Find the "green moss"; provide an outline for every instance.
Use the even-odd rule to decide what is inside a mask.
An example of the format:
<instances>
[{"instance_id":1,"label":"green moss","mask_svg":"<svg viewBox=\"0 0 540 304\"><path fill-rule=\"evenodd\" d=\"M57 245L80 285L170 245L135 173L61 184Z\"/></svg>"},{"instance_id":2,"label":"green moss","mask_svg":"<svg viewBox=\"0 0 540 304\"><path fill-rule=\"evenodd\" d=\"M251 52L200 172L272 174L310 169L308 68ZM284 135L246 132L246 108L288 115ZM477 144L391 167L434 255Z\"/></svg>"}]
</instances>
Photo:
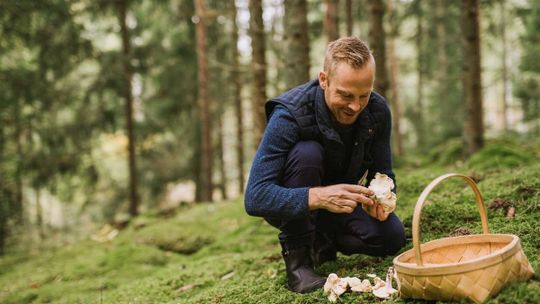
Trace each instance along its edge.
<instances>
[{"instance_id":1,"label":"green moss","mask_svg":"<svg viewBox=\"0 0 540 304\"><path fill-rule=\"evenodd\" d=\"M475 154L469 159L468 166L473 169L480 170L488 170L498 168L513 168L530 164L535 161L535 156L528 151L520 147L503 144L497 144L488 146Z\"/></svg>"},{"instance_id":2,"label":"green moss","mask_svg":"<svg viewBox=\"0 0 540 304\"><path fill-rule=\"evenodd\" d=\"M430 150L428 154L428 159L430 164L445 165L451 165L463 160L464 153L463 148L463 138L452 138L437 146Z\"/></svg>"},{"instance_id":3,"label":"green moss","mask_svg":"<svg viewBox=\"0 0 540 304\"><path fill-rule=\"evenodd\" d=\"M245 213L241 200L197 205L177 213L174 217L164 218L148 216L135 221L111 242L99 243L90 240L52 250L13 252L0 258L2 273L0 277L0 303L288 303L327 303L321 290L306 295L294 294L285 288L286 278L277 238L277 231L259 218L248 217ZM510 233L518 235L534 269L538 272L540 268L540 210L537 205L540 200L540 163L532 161L509 167L502 166L496 170L483 170L475 165L468 168L431 166L414 169L403 167L398 170L398 213L410 230L413 208L421 192L430 181L443 173L455 171L475 176L487 206L496 198L508 201L516 208L515 218L509 220L503 210L488 210L489 226L493 233ZM445 237L456 228L466 227L475 233L480 233L480 222L472 192L466 184L457 179L445 182L436 188L428 198L430 202L422 211L421 226L422 241ZM368 273L384 274L387 267L392 265L392 257L376 258L360 255L340 256L338 260L324 264L315 270L322 275L335 272L343 276L354 275L364 277ZM540 280L537 276L528 282L512 284L486 303L538 303L540 299ZM372 295L347 293L341 298L340 303L368 303L379 302ZM415 303L395 298L387 303ZM182 286L195 286L181 291ZM403 251L411 248L410 242Z\"/></svg>"}]
</instances>

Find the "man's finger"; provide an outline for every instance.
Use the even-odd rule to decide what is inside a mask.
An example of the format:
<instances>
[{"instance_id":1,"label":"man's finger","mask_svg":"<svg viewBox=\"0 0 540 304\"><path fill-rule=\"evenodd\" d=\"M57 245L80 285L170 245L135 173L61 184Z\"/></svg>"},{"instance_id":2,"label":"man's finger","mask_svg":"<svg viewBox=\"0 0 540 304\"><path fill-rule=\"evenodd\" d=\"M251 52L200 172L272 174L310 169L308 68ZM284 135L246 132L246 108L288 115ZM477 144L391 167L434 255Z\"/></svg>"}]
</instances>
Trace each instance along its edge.
<instances>
[{"instance_id":1,"label":"man's finger","mask_svg":"<svg viewBox=\"0 0 540 304\"><path fill-rule=\"evenodd\" d=\"M388 217L390 213L384 211L384 210L381 205L378 205L377 208L377 219L379 219L381 221L385 221Z\"/></svg>"},{"instance_id":2,"label":"man's finger","mask_svg":"<svg viewBox=\"0 0 540 304\"><path fill-rule=\"evenodd\" d=\"M351 192L368 195L369 196L373 195L373 191L366 187L358 185L346 184L345 184L343 189L344 189Z\"/></svg>"},{"instance_id":3,"label":"man's finger","mask_svg":"<svg viewBox=\"0 0 540 304\"><path fill-rule=\"evenodd\" d=\"M363 195L360 195L357 199L357 201L363 205L368 206L374 206L375 202L371 199L370 198Z\"/></svg>"}]
</instances>

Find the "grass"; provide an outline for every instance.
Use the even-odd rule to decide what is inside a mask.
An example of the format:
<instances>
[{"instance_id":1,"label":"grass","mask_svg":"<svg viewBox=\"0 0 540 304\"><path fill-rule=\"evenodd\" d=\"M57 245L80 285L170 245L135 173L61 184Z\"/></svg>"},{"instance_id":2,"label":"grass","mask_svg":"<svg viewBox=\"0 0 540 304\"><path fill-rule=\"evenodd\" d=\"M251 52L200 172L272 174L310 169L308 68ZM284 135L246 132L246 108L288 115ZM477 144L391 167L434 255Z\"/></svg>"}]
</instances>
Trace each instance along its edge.
<instances>
[{"instance_id":1,"label":"grass","mask_svg":"<svg viewBox=\"0 0 540 304\"><path fill-rule=\"evenodd\" d=\"M166 218L146 214L136 219L112 241L103 243L88 240L59 248L39 251L10 251L0 259L0 303L322 303L327 302L321 290L305 295L291 293L285 287L286 279L277 238L277 231L258 218L249 217L245 213L240 199L212 204L202 204L180 210L175 216ZM537 154L527 153L521 154L517 148L508 149L497 147L501 143L494 143L467 162L448 166L430 163L414 169L404 167L398 170L398 213L410 232L411 214L419 194L430 181L443 173L455 171L475 177L488 207L495 200L506 202L516 208L515 218L509 220L502 209L488 209L490 228L494 233L513 233L521 238L523 248L536 272L540 270L540 166ZM454 230L465 227L476 233L480 233L480 222L471 191L463 182L450 180L436 189L429 198L431 202L422 212L422 242L447 236ZM315 270L323 275L334 272L341 276L353 275L363 277L374 272L382 276L392 263L392 257L376 258L360 255L344 256L340 255L338 261L326 263ZM511 284L487 303L540 303L540 279L537 275L528 282ZM371 303L379 301L369 294L345 293L339 303ZM400 298L387 303L405 303ZM412 246L409 242L405 250Z\"/></svg>"}]
</instances>

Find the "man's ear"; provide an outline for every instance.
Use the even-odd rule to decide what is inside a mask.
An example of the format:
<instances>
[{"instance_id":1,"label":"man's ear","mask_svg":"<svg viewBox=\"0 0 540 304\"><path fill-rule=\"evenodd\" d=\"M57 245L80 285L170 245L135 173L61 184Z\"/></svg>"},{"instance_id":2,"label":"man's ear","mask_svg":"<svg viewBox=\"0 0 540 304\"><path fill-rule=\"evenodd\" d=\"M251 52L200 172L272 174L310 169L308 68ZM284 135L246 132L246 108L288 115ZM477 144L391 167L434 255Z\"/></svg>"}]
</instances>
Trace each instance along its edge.
<instances>
[{"instance_id":1,"label":"man's ear","mask_svg":"<svg viewBox=\"0 0 540 304\"><path fill-rule=\"evenodd\" d=\"M319 76L319 81L320 87L324 90L326 89L328 80L327 78L327 74L323 71L320 71Z\"/></svg>"}]
</instances>

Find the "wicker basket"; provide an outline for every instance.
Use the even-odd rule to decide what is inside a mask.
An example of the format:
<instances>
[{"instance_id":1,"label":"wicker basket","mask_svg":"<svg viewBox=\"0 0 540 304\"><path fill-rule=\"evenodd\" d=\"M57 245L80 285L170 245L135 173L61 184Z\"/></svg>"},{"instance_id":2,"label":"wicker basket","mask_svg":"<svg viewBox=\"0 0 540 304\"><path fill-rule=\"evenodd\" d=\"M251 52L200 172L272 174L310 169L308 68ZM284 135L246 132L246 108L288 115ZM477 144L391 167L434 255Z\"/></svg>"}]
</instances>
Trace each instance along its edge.
<instances>
[{"instance_id":1,"label":"wicker basket","mask_svg":"<svg viewBox=\"0 0 540 304\"><path fill-rule=\"evenodd\" d=\"M527 258L522 251L519 238L515 235L505 234L489 234L486 211L482 197L474 181L466 176L452 173L441 176L431 182L424 190L417 201L413 217L412 235L413 239L413 248L396 257L393 261L401 297L430 300L455 301L465 299L469 299L477 303L481 303L491 296L496 294L510 282L527 280L534 274L533 270ZM419 229L421 210L426 201L427 197L436 185L451 177L458 177L464 179L474 191L477 205L480 212L483 234L444 238L428 242L420 246Z\"/></svg>"}]
</instances>

